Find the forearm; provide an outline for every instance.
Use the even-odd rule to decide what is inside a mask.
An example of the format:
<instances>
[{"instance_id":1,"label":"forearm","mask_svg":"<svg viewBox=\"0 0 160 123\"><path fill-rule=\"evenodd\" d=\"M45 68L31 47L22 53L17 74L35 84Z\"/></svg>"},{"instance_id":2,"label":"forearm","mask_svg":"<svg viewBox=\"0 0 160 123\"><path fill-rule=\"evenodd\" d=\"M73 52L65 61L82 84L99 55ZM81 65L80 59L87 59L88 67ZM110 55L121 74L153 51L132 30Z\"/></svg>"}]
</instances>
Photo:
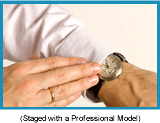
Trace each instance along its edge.
<instances>
[{"instance_id":1,"label":"forearm","mask_svg":"<svg viewBox=\"0 0 160 123\"><path fill-rule=\"evenodd\" d=\"M144 70L141 69L129 63L124 63L123 66L123 70L120 78L117 78L111 81L105 82L102 86L98 94L98 97L107 105L105 106L118 107L145 107L145 106L149 107L153 107L157 106L157 75L156 73Z\"/></svg>"}]
</instances>

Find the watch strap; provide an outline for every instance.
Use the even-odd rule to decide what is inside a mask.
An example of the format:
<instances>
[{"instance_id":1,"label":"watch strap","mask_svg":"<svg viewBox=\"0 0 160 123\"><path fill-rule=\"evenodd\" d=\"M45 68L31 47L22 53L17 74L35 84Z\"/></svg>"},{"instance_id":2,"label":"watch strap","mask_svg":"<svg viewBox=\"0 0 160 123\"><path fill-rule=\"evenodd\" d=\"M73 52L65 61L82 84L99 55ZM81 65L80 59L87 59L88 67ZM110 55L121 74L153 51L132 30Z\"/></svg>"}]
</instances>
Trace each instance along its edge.
<instances>
[{"instance_id":1,"label":"watch strap","mask_svg":"<svg viewBox=\"0 0 160 123\"><path fill-rule=\"evenodd\" d=\"M98 84L92 87L87 90L90 94L92 96L98 101L100 101L100 99L98 97L98 93L101 87L104 80L100 79L99 80Z\"/></svg>"},{"instance_id":2,"label":"watch strap","mask_svg":"<svg viewBox=\"0 0 160 123\"><path fill-rule=\"evenodd\" d=\"M128 62L125 57L121 54L117 52L114 52L116 53L112 53L117 56L121 59L122 62Z\"/></svg>"}]
</instances>

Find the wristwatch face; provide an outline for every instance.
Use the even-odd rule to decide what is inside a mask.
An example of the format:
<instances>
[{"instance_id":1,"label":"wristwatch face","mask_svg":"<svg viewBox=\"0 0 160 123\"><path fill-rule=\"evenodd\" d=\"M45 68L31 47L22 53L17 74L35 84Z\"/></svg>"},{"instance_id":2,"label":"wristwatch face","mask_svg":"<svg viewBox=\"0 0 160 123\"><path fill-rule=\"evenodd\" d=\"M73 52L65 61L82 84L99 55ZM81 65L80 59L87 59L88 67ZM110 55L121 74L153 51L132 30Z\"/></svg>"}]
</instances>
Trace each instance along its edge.
<instances>
[{"instance_id":1,"label":"wristwatch face","mask_svg":"<svg viewBox=\"0 0 160 123\"><path fill-rule=\"evenodd\" d=\"M101 70L99 74L101 79L106 80L108 81L113 79L117 77L121 74L122 68L122 62L118 56L112 54L110 55L103 60L100 65L101 65Z\"/></svg>"}]
</instances>

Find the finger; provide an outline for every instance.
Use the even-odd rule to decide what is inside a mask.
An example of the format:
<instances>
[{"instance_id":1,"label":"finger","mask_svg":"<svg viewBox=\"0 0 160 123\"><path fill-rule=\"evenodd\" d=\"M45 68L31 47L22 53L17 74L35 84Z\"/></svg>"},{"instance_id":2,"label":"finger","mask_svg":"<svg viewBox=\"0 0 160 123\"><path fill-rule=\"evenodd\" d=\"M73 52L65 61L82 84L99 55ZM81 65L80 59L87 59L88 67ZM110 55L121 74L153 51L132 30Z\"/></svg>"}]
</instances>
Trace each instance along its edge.
<instances>
[{"instance_id":1,"label":"finger","mask_svg":"<svg viewBox=\"0 0 160 123\"><path fill-rule=\"evenodd\" d=\"M80 58L68 57L51 57L47 58L39 59L31 61L26 61L29 63L27 64L31 66L29 67L30 69L28 73L29 74L31 74L43 72L51 70L62 67L74 65L85 63L87 62L84 58Z\"/></svg>"},{"instance_id":2,"label":"finger","mask_svg":"<svg viewBox=\"0 0 160 123\"><path fill-rule=\"evenodd\" d=\"M37 54L33 54L29 59L30 60L39 59L39 58Z\"/></svg>"},{"instance_id":3,"label":"finger","mask_svg":"<svg viewBox=\"0 0 160 123\"><path fill-rule=\"evenodd\" d=\"M101 68L99 64L97 63L89 63L85 64L77 65L75 66L65 67L50 71L43 73L39 73L41 74L34 75L34 78L38 79L37 84L37 89L40 90L46 87L50 87L66 83L72 81L82 78L94 75L99 73Z\"/></svg>"},{"instance_id":4,"label":"finger","mask_svg":"<svg viewBox=\"0 0 160 123\"><path fill-rule=\"evenodd\" d=\"M75 95L62 100L61 100L57 102L45 104L44 107L65 107L73 102L81 96L81 93L79 93Z\"/></svg>"},{"instance_id":5,"label":"finger","mask_svg":"<svg viewBox=\"0 0 160 123\"><path fill-rule=\"evenodd\" d=\"M55 101L59 101L67 98L76 94L77 93L81 92L88 89L89 88L97 84L99 80L98 76L96 75L95 75L85 78L77 80L73 82L68 83L61 85L53 87L52 88L54 95L54 97ZM49 103L51 100L51 94L49 90L50 89L43 89L45 90L41 90L38 94L39 97L41 97L40 101L41 103L43 98L43 103Z\"/></svg>"}]
</instances>

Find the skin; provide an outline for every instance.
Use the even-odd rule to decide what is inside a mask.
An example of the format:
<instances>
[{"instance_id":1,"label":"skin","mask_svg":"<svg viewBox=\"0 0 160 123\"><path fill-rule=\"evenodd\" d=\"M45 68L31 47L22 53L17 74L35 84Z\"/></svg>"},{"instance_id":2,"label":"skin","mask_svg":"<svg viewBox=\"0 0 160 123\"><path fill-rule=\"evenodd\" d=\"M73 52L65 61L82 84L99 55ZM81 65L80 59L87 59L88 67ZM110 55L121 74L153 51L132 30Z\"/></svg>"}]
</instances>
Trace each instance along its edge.
<instances>
[{"instance_id":1,"label":"skin","mask_svg":"<svg viewBox=\"0 0 160 123\"><path fill-rule=\"evenodd\" d=\"M90 66L92 63L86 63L86 60L82 58L69 58L53 57L45 59L38 59L38 56L36 54L31 57L29 61L22 62L3 68L3 107L12 107L16 106L25 107L35 107L39 106L44 107L63 107L68 105L77 99L81 95L81 91L85 90L97 84L98 80L97 74L99 73L100 67L98 63L94 63L97 69L93 72ZM123 70L121 74L121 77L104 83L100 89L98 93L98 97L104 102L106 106L111 107L157 107L157 74L153 72L141 69L129 63L123 63ZM55 95L55 102L51 104L51 95L49 89L43 89L46 87L52 87L53 91ZM88 81L92 78L92 82ZM77 61L80 59L81 63Z\"/></svg>"},{"instance_id":2,"label":"skin","mask_svg":"<svg viewBox=\"0 0 160 123\"><path fill-rule=\"evenodd\" d=\"M79 58L57 57L53 57L42 59L38 59L38 56L35 54L27 61L17 63L10 66L6 67L3 68L3 106L6 107L64 107L68 105L80 97L82 91L83 91L97 84L98 82L98 77L97 75L100 71L100 65L97 63L87 63L87 61L83 58ZM50 89L43 89L47 87L51 87L53 91L55 98L55 102L51 102L51 94L49 90Z\"/></svg>"},{"instance_id":3,"label":"skin","mask_svg":"<svg viewBox=\"0 0 160 123\"><path fill-rule=\"evenodd\" d=\"M104 102L106 106L111 107L157 107L157 73L152 72L147 70L141 69L129 63L125 63L127 62L123 63L123 70L121 74L121 77L104 83L101 87L98 93L98 98Z\"/></svg>"}]
</instances>

